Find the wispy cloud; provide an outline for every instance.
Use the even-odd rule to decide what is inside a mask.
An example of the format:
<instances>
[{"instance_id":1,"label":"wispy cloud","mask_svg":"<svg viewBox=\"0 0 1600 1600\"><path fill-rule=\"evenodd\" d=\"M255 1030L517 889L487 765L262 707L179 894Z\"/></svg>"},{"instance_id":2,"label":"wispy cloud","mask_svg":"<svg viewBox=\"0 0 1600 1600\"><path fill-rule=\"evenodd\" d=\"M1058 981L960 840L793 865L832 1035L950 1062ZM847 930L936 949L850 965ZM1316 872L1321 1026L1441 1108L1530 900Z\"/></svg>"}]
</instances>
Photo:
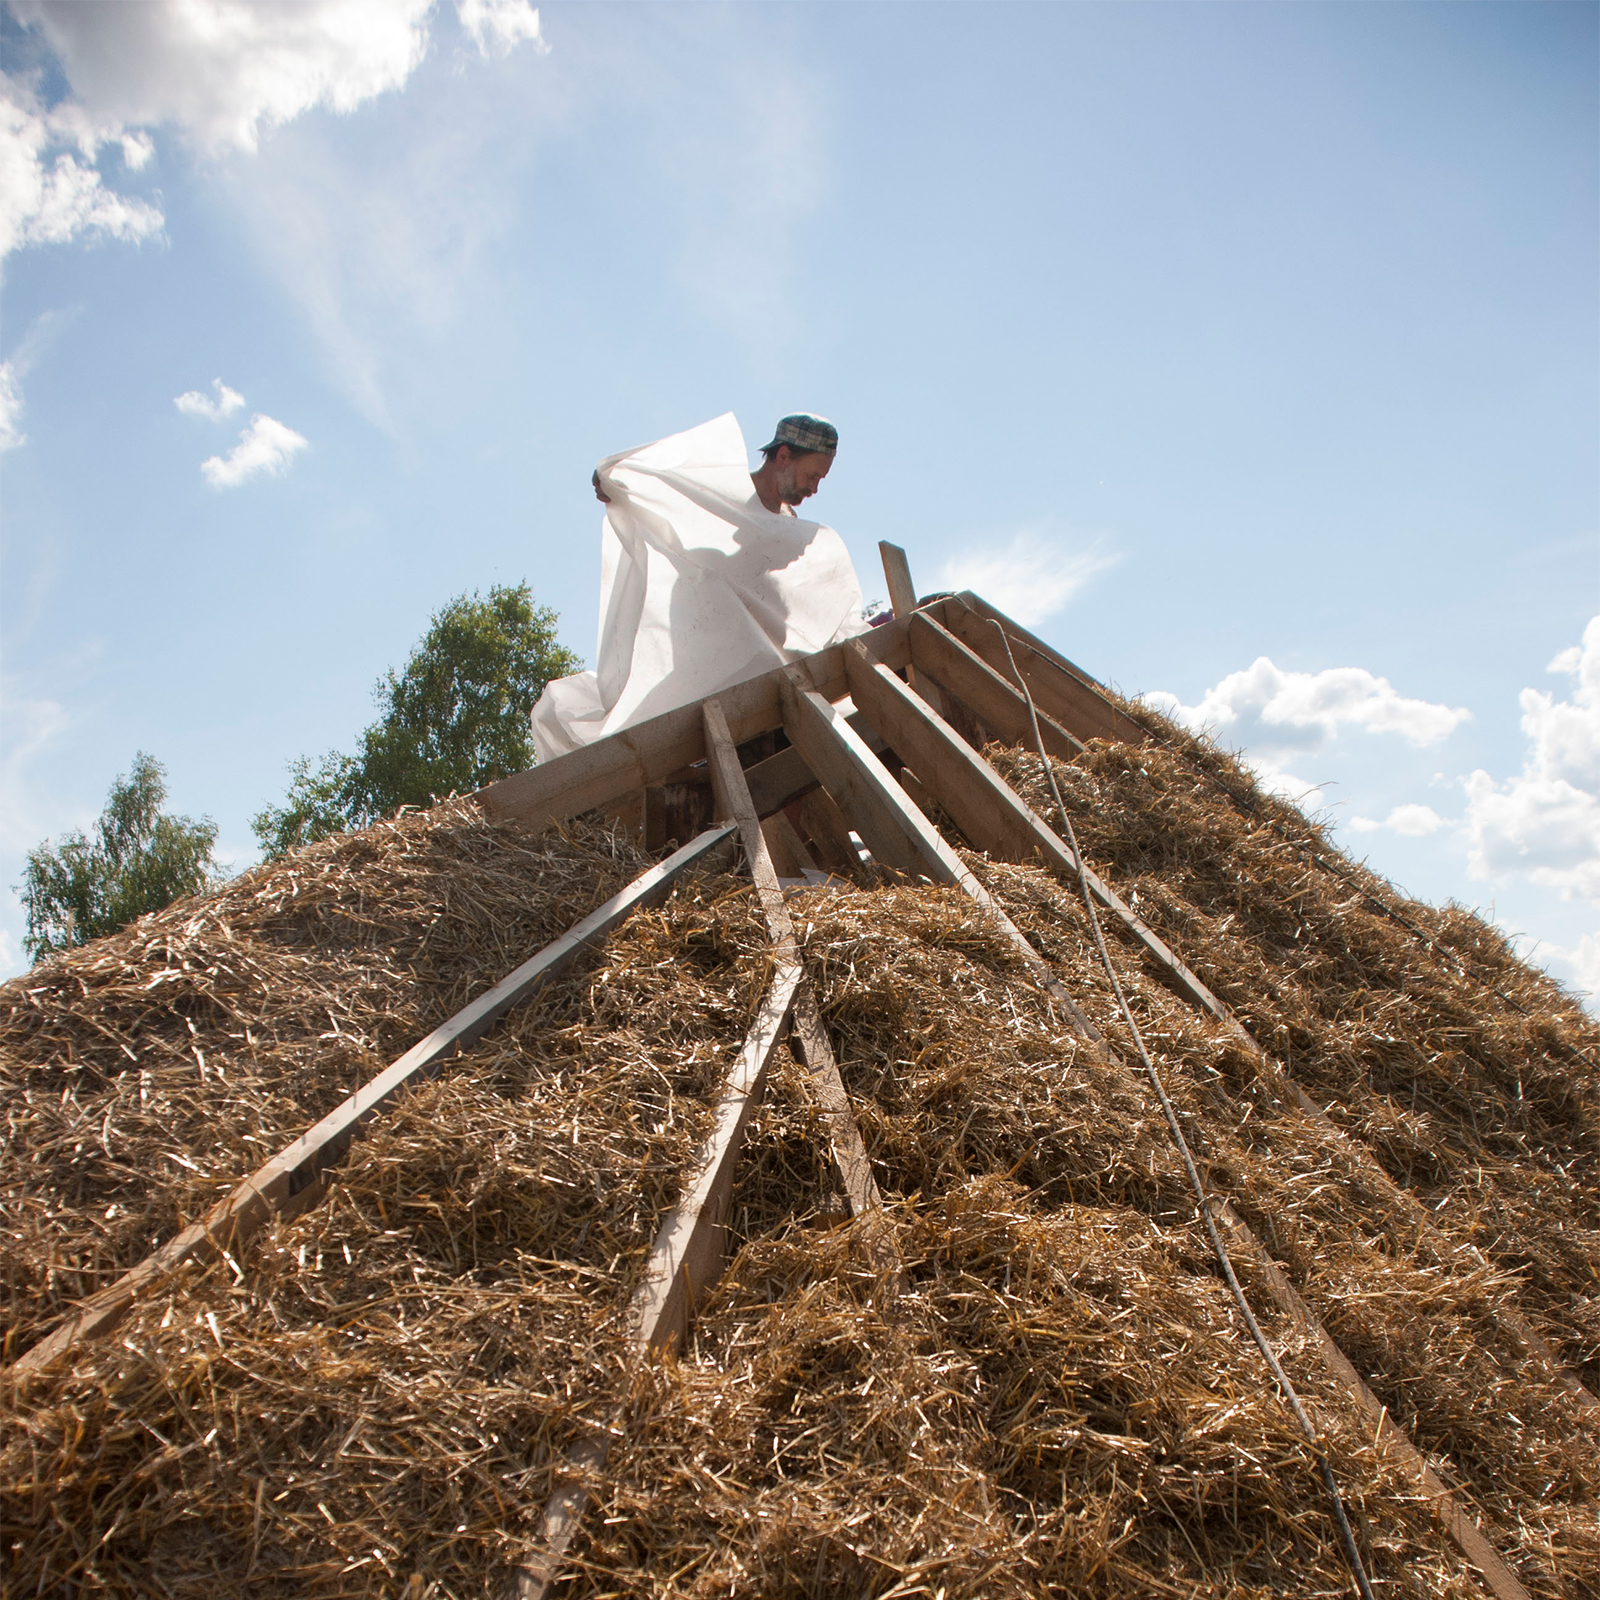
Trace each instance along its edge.
<instances>
[{"instance_id":1,"label":"wispy cloud","mask_svg":"<svg viewBox=\"0 0 1600 1600\"><path fill-rule=\"evenodd\" d=\"M267 415L257 413L243 431L236 446L225 456L214 456L202 463L201 472L208 484L219 489L237 487L259 476L282 474L296 454L307 446L308 442L302 435Z\"/></svg>"},{"instance_id":2,"label":"wispy cloud","mask_svg":"<svg viewBox=\"0 0 1600 1600\"><path fill-rule=\"evenodd\" d=\"M542 35L538 10L523 0L458 0L458 17L461 27L474 41L483 55L505 55L521 43L528 41L538 53L547 53L550 47Z\"/></svg>"},{"instance_id":3,"label":"wispy cloud","mask_svg":"<svg viewBox=\"0 0 1600 1600\"><path fill-rule=\"evenodd\" d=\"M0 363L0 453L15 448L26 442L22 421L25 404L23 382L55 338L76 316L78 308L45 311L35 318L9 357Z\"/></svg>"},{"instance_id":4,"label":"wispy cloud","mask_svg":"<svg viewBox=\"0 0 1600 1600\"><path fill-rule=\"evenodd\" d=\"M180 412L214 421L222 420L244 406L245 400L242 394L232 389L218 378L213 380L215 399L201 391L188 391L174 398L174 405Z\"/></svg>"},{"instance_id":5,"label":"wispy cloud","mask_svg":"<svg viewBox=\"0 0 1600 1600\"><path fill-rule=\"evenodd\" d=\"M21 386L21 374L13 361L8 359L0 363L0 452L19 447L26 439L20 427L24 403Z\"/></svg>"},{"instance_id":6,"label":"wispy cloud","mask_svg":"<svg viewBox=\"0 0 1600 1600\"><path fill-rule=\"evenodd\" d=\"M1034 626L1061 612L1100 573L1115 565L1120 558L1103 535L1086 536L1054 531L1044 524L1022 528L998 546L989 538L973 541L973 547L945 559L940 574L940 587L955 590L970 589L1025 626Z\"/></svg>"}]
</instances>

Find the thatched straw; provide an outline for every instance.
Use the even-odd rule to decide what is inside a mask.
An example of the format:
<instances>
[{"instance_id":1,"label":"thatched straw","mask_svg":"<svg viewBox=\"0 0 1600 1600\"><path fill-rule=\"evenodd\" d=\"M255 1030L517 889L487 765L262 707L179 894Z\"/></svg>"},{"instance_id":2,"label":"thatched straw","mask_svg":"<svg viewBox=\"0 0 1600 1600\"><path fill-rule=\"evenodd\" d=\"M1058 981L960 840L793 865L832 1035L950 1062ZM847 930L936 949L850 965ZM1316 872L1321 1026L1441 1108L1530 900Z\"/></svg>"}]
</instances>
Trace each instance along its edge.
<instances>
[{"instance_id":1,"label":"thatched straw","mask_svg":"<svg viewBox=\"0 0 1600 1600\"><path fill-rule=\"evenodd\" d=\"M634 875L644 863L626 836L599 831L532 838L459 803L327 842L243 875L212 894L178 903L113 937L51 959L0 990L0 1091L6 1099L7 1145L3 1199L6 1315L0 1353L14 1360L74 1301L120 1275L428 1030Z\"/></svg>"},{"instance_id":2,"label":"thatched straw","mask_svg":"<svg viewBox=\"0 0 1600 1600\"><path fill-rule=\"evenodd\" d=\"M1177 1158L1146 1087L1069 1035L984 915L956 891L891 885L794 896L790 907L908 1268L905 1294L884 1295L844 1201L802 1070L782 1059L737 1176L732 1269L701 1312L683 1359L630 1371L616 1325L764 983L771 952L752 895L737 878L683 886L375 1125L318 1207L209 1269L193 1269L16 1407L0 1451L6 1594L493 1594L532 1534L566 1448L589 1425L619 1430L573 1556L581 1595L1330 1595L1350 1592L1312 1460L1216 1277ZM1217 754L1166 727L1167 747L1095 746L1058 773L1087 855L1335 1117L1329 1128L1282 1104L1238 1043L1172 993L1129 944L1111 956L1213 1190L1231 1201L1536 1596L1600 1594L1600 1452L1595 1423L1507 1331L1516 1307L1596 1383L1596 1028L1471 916L1404 903ZM7 985L13 1136L6 1169L18 1262L7 1282L13 1355L75 1296L120 1271L364 1075L639 869L625 841L592 829L534 839L449 810L324 847ZM1482 1593L1418 1493L1241 1261L1246 1288L1319 1424L1380 1595ZM1122 1031L1073 888L1039 870L967 858L1109 1039ZM990 754L1042 808L1038 758ZM1422 927L1432 949L1373 901Z\"/></svg>"}]
</instances>

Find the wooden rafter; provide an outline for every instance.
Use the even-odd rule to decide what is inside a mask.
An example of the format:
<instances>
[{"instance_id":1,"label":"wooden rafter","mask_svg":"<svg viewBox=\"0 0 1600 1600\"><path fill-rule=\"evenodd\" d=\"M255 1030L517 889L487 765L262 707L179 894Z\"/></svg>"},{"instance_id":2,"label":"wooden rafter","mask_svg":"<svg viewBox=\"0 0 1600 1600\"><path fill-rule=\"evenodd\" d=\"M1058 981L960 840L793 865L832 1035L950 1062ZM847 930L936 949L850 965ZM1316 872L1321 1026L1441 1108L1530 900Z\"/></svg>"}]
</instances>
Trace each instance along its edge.
<instances>
[{"instance_id":1,"label":"wooden rafter","mask_svg":"<svg viewBox=\"0 0 1600 1600\"><path fill-rule=\"evenodd\" d=\"M630 1302L626 1320L629 1354L641 1359L684 1336L696 1297L720 1275L726 1219L736 1161L775 1052L787 1026L803 972L797 961L779 961L743 1046L719 1088L712 1133L699 1152L680 1197L660 1227L647 1264L644 1279ZM513 1575L509 1593L517 1600L543 1600L556 1577L592 1496L590 1481L603 1466L609 1451L610 1433L603 1429L586 1433L568 1453L563 1474L568 1480L547 1502L537 1543Z\"/></svg>"},{"instance_id":2,"label":"wooden rafter","mask_svg":"<svg viewBox=\"0 0 1600 1600\"><path fill-rule=\"evenodd\" d=\"M5 1374L13 1380L48 1369L82 1342L112 1328L138 1300L156 1291L185 1263L238 1245L274 1218L290 1218L320 1198L324 1173L344 1155L366 1124L394 1101L404 1088L437 1072L445 1060L476 1041L503 1015L561 972L640 907L660 901L683 873L703 864L730 841L735 828L730 823L707 831L643 874L433 1031L232 1190L205 1214L120 1278L88 1298L65 1322L19 1358Z\"/></svg>"},{"instance_id":3,"label":"wooden rafter","mask_svg":"<svg viewBox=\"0 0 1600 1600\"><path fill-rule=\"evenodd\" d=\"M896 1291L901 1281L901 1257L884 1212L858 1123L827 1034L811 982L803 978L795 1003L795 1032L809 1072L812 1090L828 1127L834 1157L852 1213L862 1221L874 1264ZM704 704L708 757L722 815L737 823L748 863L779 964L800 963L801 957L793 923L719 703L714 698Z\"/></svg>"},{"instance_id":4,"label":"wooden rafter","mask_svg":"<svg viewBox=\"0 0 1600 1600\"><path fill-rule=\"evenodd\" d=\"M1026 701L1017 689L928 612L916 613L909 634L912 658L920 677L912 685L919 688L923 676L948 687L959 680L960 691L952 689L1001 740L1008 743L1031 743L1031 727ZM1059 759L1068 759L1086 747L1080 740L1047 715L1039 715L1040 728L1048 752Z\"/></svg>"}]
</instances>

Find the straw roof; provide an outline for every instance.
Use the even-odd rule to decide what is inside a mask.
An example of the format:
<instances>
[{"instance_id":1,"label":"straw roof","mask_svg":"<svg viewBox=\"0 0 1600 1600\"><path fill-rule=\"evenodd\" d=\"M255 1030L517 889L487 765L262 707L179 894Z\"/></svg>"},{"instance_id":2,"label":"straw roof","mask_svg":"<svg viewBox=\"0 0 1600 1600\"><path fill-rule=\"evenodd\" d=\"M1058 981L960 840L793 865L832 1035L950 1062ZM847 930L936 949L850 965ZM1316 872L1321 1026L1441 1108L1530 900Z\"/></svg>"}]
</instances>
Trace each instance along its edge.
<instances>
[{"instance_id":1,"label":"straw roof","mask_svg":"<svg viewBox=\"0 0 1600 1600\"><path fill-rule=\"evenodd\" d=\"M992 911L959 886L873 865L785 898L902 1267L887 1275L843 1182L809 1062L780 1047L731 1174L724 1274L698 1290L687 1337L642 1359L627 1334L658 1231L715 1131L722 1082L783 962L745 865L713 853L368 1125L305 1209L164 1275L114 1326L30 1371L26 1352L404 1050L666 853L598 812L551 828L460 800L303 850L0 986L0 1080L8 1121L4 1192L6 1413L0 1447L0 1581L8 1594L498 1595L539 1542L547 1504L576 1478L593 1496L563 1557L560 1593L575 1595L1237 1595L1351 1592L1314 1460L1219 1279L1184 1173L1098 960L1077 885L1040 861L1002 860L926 794L926 813L1088 1020L1076 1029ZM1310 1410L1378 1594L1483 1595L1486 1585L1393 1439L1407 1434L1529 1595L1600 1594L1600 1028L1473 913L1408 902L1212 746L1101 691L1124 730L1052 763L1087 861L1249 1030L1196 1005L1113 919L1110 956L1208 1184L1273 1258L1234 1251L1244 1289ZM1388 1410L1382 1438L1272 1283L1276 1269ZM987 763L1046 822L1054 806L1036 751L991 741ZM574 1444L603 1436L604 1467L575 1465Z\"/></svg>"}]
</instances>

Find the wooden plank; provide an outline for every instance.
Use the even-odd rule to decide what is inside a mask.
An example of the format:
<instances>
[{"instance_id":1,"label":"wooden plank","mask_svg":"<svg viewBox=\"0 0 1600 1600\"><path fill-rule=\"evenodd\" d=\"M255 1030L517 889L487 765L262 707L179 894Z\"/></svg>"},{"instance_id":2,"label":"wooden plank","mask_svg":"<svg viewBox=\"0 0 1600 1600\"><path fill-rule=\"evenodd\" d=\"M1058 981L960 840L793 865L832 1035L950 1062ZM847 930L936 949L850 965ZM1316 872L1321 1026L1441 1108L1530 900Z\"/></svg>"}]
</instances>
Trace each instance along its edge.
<instances>
[{"instance_id":1,"label":"wooden plank","mask_svg":"<svg viewBox=\"0 0 1600 1600\"><path fill-rule=\"evenodd\" d=\"M917 608L916 592L910 576L907 554L903 548L887 541L880 541L878 546L888 588L891 607L896 619L908 618Z\"/></svg>"},{"instance_id":2,"label":"wooden plank","mask_svg":"<svg viewBox=\"0 0 1600 1600\"><path fill-rule=\"evenodd\" d=\"M765 818L788 807L791 803L817 790L819 782L807 766L801 753L792 746L745 769L746 780L759 816ZM859 712L852 712L849 720L876 753L885 748L880 737ZM841 683L837 687L842 695L845 686Z\"/></svg>"},{"instance_id":3,"label":"wooden plank","mask_svg":"<svg viewBox=\"0 0 1600 1600\"><path fill-rule=\"evenodd\" d=\"M489 816L541 828L613 802L622 796L674 777L680 770L704 759L703 730L699 703L674 709L585 747L483 787L473 797ZM787 672L799 670L811 685L832 698L845 694L843 662L839 647L833 646L785 667L779 667L718 693L737 744L782 724L777 687ZM874 657L899 670L910 662L905 623L897 620L864 636Z\"/></svg>"},{"instance_id":4,"label":"wooden plank","mask_svg":"<svg viewBox=\"0 0 1600 1600\"><path fill-rule=\"evenodd\" d=\"M809 843L812 853L824 870L859 880L863 871L860 857L849 836L849 829L842 814L825 790L819 787L787 807L786 812Z\"/></svg>"},{"instance_id":5,"label":"wooden plank","mask_svg":"<svg viewBox=\"0 0 1600 1600\"><path fill-rule=\"evenodd\" d=\"M763 1088L773 1054L787 1024L803 972L797 962L780 962L742 1049L719 1090L712 1133L698 1156L691 1178L660 1229L642 1283L628 1310L629 1342L637 1352L656 1351L685 1334L694 1303L721 1275L727 1214L738 1152Z\"/></svg>"},{"instance_id":6,"label":"wooden plank","mask_svg":"<svg viewBox=\"0 0 1600 1600\"><path fill-rule=\"evenodd\" d=\"M1007 620L1001 622L1012 641L1016 659L1039 708L1074 736L1085 741L1096 738L1142 743L1149 737L1143 728L1113 705L1099 689L1057 662L1065 661L1032 636ZM990 618L1001 615L969 593L964 593L942 604L944 625L1002 676L1010 675L1005 651Z\"/></svg>"},{"instance_id":7,"label":"wooden plank","mask_svg":"<svg viewBox=\"0 0 1600 1600\"><path fill-rule=\"evenodd\" d=\"M659 1229L640 1285L629 1303L625 1323L629 1352L636 1359L656 1352L684 1336L695 1299L715 1281L721 1263L727 1211L737 1157L775 1051L789 1021L802 972L797 962L779 963L740 1052L719 1089L712 1132L699 1151L690 1178ZM564 1470L570 1481L547 1502L536 1546L512 1576L508 1592L518 1600L542 1600L556 1578L591 1497L587 1481L602 1468L609 1448L608 1434L587 1434L568 1453Z\"/></svg>"},{"instance_id":8,"label":"wooden plank","mask_svg":"<svg viewBox=\"0 0 1600 1600\"><path fill-rule=\"evenodd\" d=\"M290 1217L319 1198L322 1172L341 1159L364 1125L387 1106L407 1085L436 1073L444 1060L476 1041L501 1017L619 925L636 909L664 898L677 878L727 844L736 830L730 823L706 831L667 859L655 865L432 1032L232 1190L208 1212L127 1273L90 1297L64 1322L14 1363L7 1375L14 1378L46 1369L78 1344L114 1326L136 1300L159 1288L183 1262L241 1243L273 1217Z\"/></svg>"},{"instance_id":9,"label":"wooden plank","mask_svg":"<svg viewBox=\"0 0 1600 1600\"><path fill-rule=\"evenodd\" d=\"M1101 705L1104 714L1109 715L1116 730L1111 736L1130 743L1144 742L1150 737L1146 730L1119 707L1100 681L973 592L964 590L954 599L984 619L1000 623L1011 637L1014 651L1020 645L1024 653L1051 664Z\"/></svg>"},{"instance_id":10,"label":"wooden plank","mask_svg":"<svg viewBox=\"0 0 1600 1600\"><path fill-rule=\"evenodd\" d=\"M901 1266L898 1248L884 1218L880 1196L854 1112L809 981L802 983L796 1006L797 1034L810 1076L810 1086L826 1122L835 1159L852 1213L864 1221L867 1244L878 1269L886 1274L896 1292L900 1286ZM748 863L779 964L800 963L801 955L792 921L720 707L714 698L704 707L708 755L721 813L738 823Z\"/></svg>"},{"instance_id":11,"label":"wooden plank","mask_svg":"<svg viewBox=\"0 0 1600 1600\"><path fill-rule=\"evenodd\" d=\"M926 871L921 843L909 833L900 815L879 791L877 773L892 787L893 780L839 711L797 677L787 682L784 700L785 728L792 742L879 864L915 876Z\"/></svg>"},{"instance_id":12,"label":"wooden plank","mask_svg":"<svg viewBox=\"0 0 1600 1600\"><path fill-rule=\"evenodd\" d=\"M1233 1247L1249 1255L1280 1309L1308 1334L1326 1368L1349 1393L1374 1431L1374 1444L1381 1450L1396 1456L1415 1477L1440 1525L1479 1573L1497 1600L1532 1600L1530 1596L1473 1519L1462 1508L1383 1405L1271 1257L1262 1242L1226 1201L1212 1200L1213 1214L1231 1238Z\"/></svg>"},{"instance_id":13,"label":"wooden plank","mask_svg":"<svg viewBox=\"0 0 1600 1600\"><path fill-rule=\"evenodd\" d=\"M879 548L894 617L898 620L909 619L917 610L916 592L910 576L908 560L904 549L887 541L880 541ZM914 665L906 665L906 677L912 687L927 698L942 715L946 710L944 699L936 685L920 682Z\"/></svg>"},{"instance_id":14,"label":"wooden plank","mask_svg":"<svg viewBox=\"0 0 1600 1600\"><path fill-rule=\"evenodd\" d=\"M792 680L784 687L785 725L791 739L805 751L809 762L880 860L879 846L895 855L890 864L943 882L957 885L993 918L1036 983L1048 994L1080 1037L1098 1046L1101 1036L1031 945L834 706L798 681Z\"/></svg>"},{"instance_id":15,"label":"wooden plank","mask_svg":"<svg viewBox=\"0 0 1600 1600\"><path fill-rule=\"evenodd\" d=\"M1027 862L1038 860L1069 880L1076 880L1081 866L1070 848L972 748L893 675L847 647L848 678L854 700L976 848L1004 860ZM1227 1009L1209 989L1091 868L1084 871L1092 893L1151 955L1181 993L1220 1019L1227 1019Z\"/></svg>"},{"instance_id":16,"label":"wooden plank","mask_svg":"<svg viewBox=\"0 0 1600 1600\"><path fill-rule=\"evenodd\" d=\"M1003 741L1032 747L1032 726L1024 698L1010 682L926 612L915 614L910 627L911 658L919 673L936 681L963 702ZM1084 749L1083 743L1046 715L1038 718L1047 750L1056 759L1067 760Z\"/></svg>"},{"instance_id":17,"label":"wooden plank","mask_svg":"<svg viewBox=\"0 0 1600 1600\"><path fill-rule=\"evenodd\" d=\"M775 864L781 867L786 860L796 870L780 870L781 877L803 877L808 872L817 872L822 870L808 849L786 811L778 811L761 821L762 830L772 850Z\"/></svg>"}]
</instances>

